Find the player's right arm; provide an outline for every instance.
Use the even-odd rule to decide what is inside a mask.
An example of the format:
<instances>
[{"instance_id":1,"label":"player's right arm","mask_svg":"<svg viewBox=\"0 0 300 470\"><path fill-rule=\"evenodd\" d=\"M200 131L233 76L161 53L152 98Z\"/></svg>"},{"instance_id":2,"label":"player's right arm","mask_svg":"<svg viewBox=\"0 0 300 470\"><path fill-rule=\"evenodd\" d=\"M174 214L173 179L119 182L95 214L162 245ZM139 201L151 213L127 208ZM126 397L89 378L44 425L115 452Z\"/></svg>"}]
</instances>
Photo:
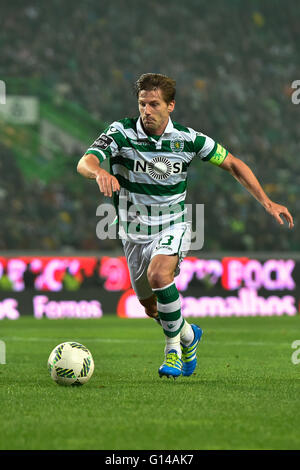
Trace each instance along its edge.
<instances>
[{"instance_id":1,"label":"player's right arm","mask_svg":"<svg viewBox=\"0 0 300 470\"><path fill-rule=\"evenodd\" d=\"M83 157L79 161L77 167L77 171L86 178L95 179L99 187L100 191L105 196L111 197L113 192L121 190L117 178L105 170L100 166L103 161L115 155L118 151L118 146L111 134L117 130L110 125L93 143L88 149Z\"/></svg>"},{"instance_id":2,"label":"player's right arm","mask_svg":"<svg viewBox=\"0 0 300 470\"><path fill-rule=\"evenodd\" d=\"M112 175L102 168L101 168L99 160L97 156L91 153L89 154L85 154L79 161L77 167L77 171L83 176L90 179L95 179L99 187L100 191L105 196L111 197L113 192L120 190L120 186L118 181L115 176Z\"/></svg>"}]
</instances>

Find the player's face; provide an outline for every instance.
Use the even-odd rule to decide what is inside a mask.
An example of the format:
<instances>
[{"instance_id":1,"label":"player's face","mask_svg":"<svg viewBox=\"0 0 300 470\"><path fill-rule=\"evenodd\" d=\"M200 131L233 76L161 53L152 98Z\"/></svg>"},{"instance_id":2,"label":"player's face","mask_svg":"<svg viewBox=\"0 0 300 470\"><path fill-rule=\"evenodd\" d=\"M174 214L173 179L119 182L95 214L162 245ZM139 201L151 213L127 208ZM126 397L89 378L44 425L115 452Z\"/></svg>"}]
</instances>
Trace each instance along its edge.
<instances>
[{"instance_id":1,"label":"player's face","mask_svg":"<svg viewBox=\"0 0 300 470\"><path fill-rule=\"evenodd\" d=\"M168 103L163 99L162 93L160 89L151 90L150 91L144 90L140 91L138 101L139 110L143 125L147 133L155 135L161 135L164 131L168 123L170 113L172 112L175 106L175 100Z\"/></svg>"}]
</instances>

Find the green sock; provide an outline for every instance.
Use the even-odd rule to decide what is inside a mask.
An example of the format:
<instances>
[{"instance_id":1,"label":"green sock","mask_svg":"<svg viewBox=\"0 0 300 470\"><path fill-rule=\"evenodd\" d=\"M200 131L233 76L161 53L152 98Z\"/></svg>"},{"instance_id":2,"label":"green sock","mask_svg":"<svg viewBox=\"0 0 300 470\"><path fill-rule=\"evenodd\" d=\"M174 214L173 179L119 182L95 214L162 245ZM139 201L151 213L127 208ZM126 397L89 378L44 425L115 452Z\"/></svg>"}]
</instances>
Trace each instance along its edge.
<instances>
[{"instance_id":1,"label":"green sock","mask_svg":"<svg viewBox=\"0 0 300 470\"><path fill-rule=\"evenodd\" d=\"M178 291L174 282L161 288L152 289L155 293L157 297L157 307L159 318L166 337L166 354L171 349L175 349L181 357L180 338L180 332L185 322L181 314L181 304Z\"/></svg>"}]
</instances>

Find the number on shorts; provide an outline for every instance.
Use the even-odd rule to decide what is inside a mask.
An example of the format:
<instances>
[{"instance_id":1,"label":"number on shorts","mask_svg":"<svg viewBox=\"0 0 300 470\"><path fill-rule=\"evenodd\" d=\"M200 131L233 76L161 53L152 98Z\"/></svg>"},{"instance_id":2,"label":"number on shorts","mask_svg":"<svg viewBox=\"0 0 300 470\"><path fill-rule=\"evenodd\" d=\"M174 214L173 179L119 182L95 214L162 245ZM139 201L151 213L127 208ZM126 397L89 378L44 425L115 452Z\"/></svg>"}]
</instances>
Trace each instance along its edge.
<instances>
[{"instance_id":1,"label":"number on shorts","mask_svg":"<svg viewBox=\"0 0 300 470\"><path fill-rule=\"evenodd\" d=\"M160 242L160 245L168 246L171 245L172 241L173 241L174 237L173 235L168 235L164 237L163 237ZM164 240L167 239L167 241L165 242L162 241Z\"/></svg>"}]
</instances>

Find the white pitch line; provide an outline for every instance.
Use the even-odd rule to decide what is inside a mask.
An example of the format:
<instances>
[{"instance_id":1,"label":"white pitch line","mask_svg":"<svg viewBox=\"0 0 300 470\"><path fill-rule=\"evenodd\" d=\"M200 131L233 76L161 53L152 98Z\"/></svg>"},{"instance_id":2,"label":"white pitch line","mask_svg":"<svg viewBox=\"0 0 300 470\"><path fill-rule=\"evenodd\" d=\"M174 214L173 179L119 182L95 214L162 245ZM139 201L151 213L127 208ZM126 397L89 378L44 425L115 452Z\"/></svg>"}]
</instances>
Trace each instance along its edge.
<instances>
[{"instance_id":1,"label":"white pitch line","mask_svg":"<svg viewBox=\"0 0 300 470\"><path fill-rule=\"evenodd\" d=\"M290 344L287 340L287 342L245 341L231 341L229 342L225 340L223 341L216 341L208 339L205 339L205 345L213 345L215 344L233 346L263 346L267 347L276 345L277 346L286 346ZM152 342L161 343L162 341L161 339L157 340L149 339L138 339L140 338L132 339L108 338L87 338L81 337L80 341L84 342L115 343L141 343ZM2 340L7 342L11 341L30 342L48 342L59 341L63 342L70 341L76 341L76 339L67 339L64 337L47 338L47 337L42 338L40 337L29 337L13 336L11 337L1 337Z\"/></svg>"},{"instance_id":2,"label":"white pitch line","mask_svg":"<svg viewBox=\"0 0 300 470\"><path fill-rule=\"evenodd\" d=\"M74 341L78 341L75 339L66 339L66 337L45 338L33 337L26 337L28 338L22 337L13 336L11 337L1 337L2 340L7 342L11 341L30 342L30 341L35 342L42 342L59 341L63 342ZM127 339L107 338L85 338L79 341L93 342L122 343L130 343L153 342L153 340L145 339Z\"/></svg>"}]
</instances>

